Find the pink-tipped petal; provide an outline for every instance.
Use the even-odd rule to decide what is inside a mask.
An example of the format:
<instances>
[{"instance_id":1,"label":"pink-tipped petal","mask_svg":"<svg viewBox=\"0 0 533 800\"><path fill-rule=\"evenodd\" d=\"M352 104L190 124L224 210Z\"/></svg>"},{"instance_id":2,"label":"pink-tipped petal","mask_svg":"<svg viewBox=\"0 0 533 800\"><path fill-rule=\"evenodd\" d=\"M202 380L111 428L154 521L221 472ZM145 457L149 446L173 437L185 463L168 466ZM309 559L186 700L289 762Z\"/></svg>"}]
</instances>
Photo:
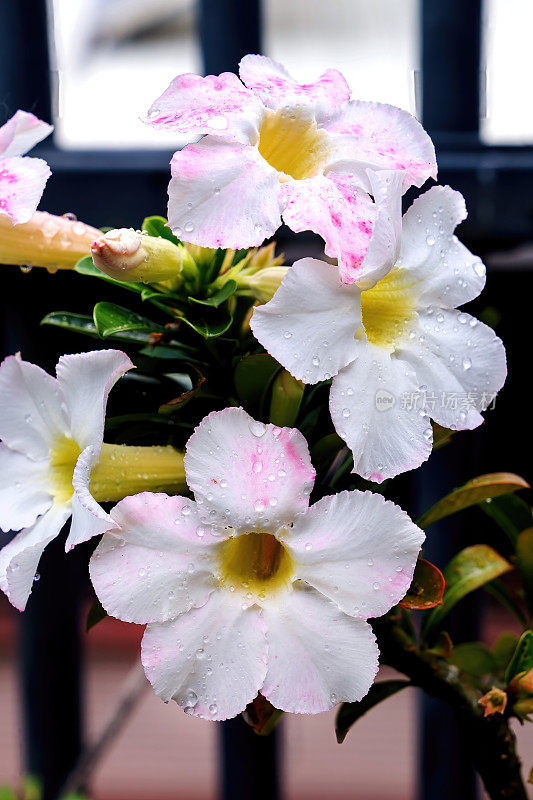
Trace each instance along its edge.
<instances>
[{"instance_id":1,"label":"pink-tipped petal","mask_svg":"<svg viewBox=\"0 0 533 800\"><path fill-rule=\"evenodd\" d=\"M345 491L335 495L325 497L315 504L283 534L282 540L295 560L297 577L309 584L326 596L347 614L365 619L383 615L404 597L411 583L418 554L425 535L401 508L376 493L353 491Z\"/></svg>"},{"instance_id":2,"label":"pink-tipped petal","mask_svg":"<svg viewBox=\"0 0 533 800\"><path fill-rule=\"evenodd\" d=\"M461 194L447 186L435 186L416 199L403 218L402 245L400 254L402 267L409 272L416 284L418 296L418 306L425 307L431 305L452 308L470 301L479 295L485 285L486 271L480 259L471 253L453 234L455 229L467 216L465 201Z\"/></svg>"},{"instance_id":3,"label":"pink-tipped petal","mask_svg":"<svg viewBox=\"0 0 533 800\"><path fill-rule=\"evenodd\" d=\"M341 277L344 283L352 283L358 280L371 237L376 214L376 207L366 192L359 188L353 175L349 173L336 174L330 173L305 180L293 181L283 184L281 192L284 202L283 220L295 232L311 230L319 234L326 241L325 251L327 255L338 259Z\"/></svg>"},{"instance_id":4,"label":"pink-tipped petal","mask_svg":"<svg viewBox=\"0 0 533 800\"><path fill-rule=\"evenodd\" d=\"M70 530L65 545L66 552L70 551L73 547L107 531L118 527L111 517L103 509L92 496L89 489L91 469L98 459L100 447L87 446L82 452L78 458L73 474L72 483L74 490L72 497L72 520Z\"/></svg>"},{"instance_id":5,"label":"pink-tipped petal","mask_svg":"<svg viewBox=\"0 0 533 800\"><path fill-rule=\"evenodd\" d=\"M352 450L354 461L353 471L365 478L380 483L384 480L419 466L429 457L432 449L432 429L428 418L420 414L420 408L416 406L418 383L413 369L402 360L373 344L360 341L359 356L333 379L330 397L330 411L336 431ZM415 403L410 402L414 397Z\"/></svg>"},{"instance_id":6,"label":"pink-tipped petal","mask_svg":"<svg viewBox=\"0 0 533 800\"><path fill-rule=\"evenodd\" d=\"M213 133L231 138L244 143L256 143L258 136L258 125L264 110L263 105L253 92L243 86L237 76L232 73L226 72L218 76L210 75L203 77L193 74L185 74L177 76L165 91L153 104L144 121L151 125L167 130L194 135Z\"/></svg>"},{"instance_id":7,"label":"pink-tipped petal","mask_svg":"<svg viewBox=\"0 0 533 800\"><path fill-rule=\"evenodd\" d=\"M297 514L306 510L315 475L311 462L306 441L298 430L267 425L253 420L242 408L228 408L219 412L213 412L203 419L188 441L184 461L188 485L194 493L201 517L215 526L232 526L237 532L252 531L275 532L281 525L292 522Z\"/></svg>"},{"instance_id":8,"label":"pink-tipped petal","mask_svg":"<svg viewBox=\"0 0 533 800\"><path fill-rule=\"evenodd\" d=\"M47 474L48 460L34 461L0 443L0 529L5 531L18 530L33 525L38 516L47 511L52 506L52 498L49 491L49 485Z\"/></svg>"},{"instance_id":9,"label":"pink-tipped petal","mask_svg":"<svg viewBox=\"0 0 533 800\"><path fill-rule=\"evenodd\" d=\"M6 214L15 225L28 222L35 212L43 193L47 181L52 173L46 162L39 158L23 157L10 157L8 158L0 158L0 213Z\"/></svg>"},{"instance_id":10,"label":"pink-tipped petal","mask_svg":"<svg viewBox=\"0 0 533 800\"><path fill-rule=\"evenodd\" d=\"M215 592L202 607L192 609L171 622L149 624L142 641L142 661L146 674L156 693L165 701L174 700L188 713L205 719L222 720L236 716L254 699L261 687L266 673L267 647L264 624L257 606L243 611L240 601L229 594Z\"/></svg>"},{"instance_id":11,"label":"pink-tipped petal","mask_svg":"<svg viewBox=\"0 0 533 800\"><path fill-rule=\"evenodd\" d=\"M437 178L437 168L434 147L430 138L416 118L406 111L390 105L380 103L361 101L350 101L326 127L328 131L347 138L343 141L339 141L339 156L341 160L349 162L358 162L361 170L360 177L364 181L364 172L366 168L404 171L404 191L412 185L419 187L430 177Z\"/></svg>"},{"instance_id":12,"label":"pink-tipped petal","mask_svg":"<svg viewBox=\"0 0 533 800\"><path fill-rule=\"evenodd\" d=\"M143 624L150 622L166 622L191 609L204 605L215 586L213 575L214 561L213 548L220 540L199 518L194 501L181 497L170 497L164 494L143 493L132 497L127 497L115 506L111 513L113 520L119 527L105 535L93 554L90 564L91 580L102 605L109 614L124 621Z\"/></svg>"},{"instance_id":13,"label":"pink-tipped petal","mask_svg":"<svg viewBox=\"0 0 533 800\"><path fill-rule=\"evenodd\" d=\"M35 460L47 458L57 439L68 433L68 421L63 410L56 380L39 367L23 360L18 356L9 356L0 364L0 437L7 447L25 454Z\"/></svg>"},{"instance_id":14,"label":"pink-tipped petal","mask_svg":"<svg viewBox=\"0 0 533 800\"><path fill-rule=\"evenodd\" d=\"M300 84L292 78L284 66L267 57L259 55L247 55L240 62L239 74L244 84L262 99L264 104L273 110L284 106L305 105L312 106L319 122L327 118L341 107L350 97L350 89L343 75L337 69L328 69L314 82L307 84Z\"/></svg>"},{"instance_id":15,"label":"pink-tipped petal","mask_svg":"<svg viewBox=\"0 0 533 800\"><path fill-rule=\"evenodd\" d=\"M399 171L383 170L376 172L367 169L367 173L371 186L371 190L376 206L376 217L366 254L357 277L357 284L366 289L372 287L392 269L398 261L402 237L402 224L401 205L403 173Z\"/></svg>"},{"instance_id":16,"label":"pink-tipped petal","mask_svg":"<svg viewBox=\"0 0 533 800\"><path fill-rule=\"evenodd\" d=\"M57 536L70 515L70 507L63 505L53 505L47 512L40 516L33 526L22 531L10 542L0 550L0 588L7 596L10 601L18 610L23 611L28 600L41 556L47 544Z\"/></svg>"},{"instance_id":17,"label":"pink-tipped petal","mask_svg":"<svg viewBox=\"0 0 533 800\"><path fill-rule=\"evenodd\" d=\"M339 608L313 589L297 587L279 603L263 609L264 620L267 626L269 647L268 670L261 692L276 708L293 713L317 714L328 710L340 702L355 702L361 700L369 690L377 673L379 652L374 634L367 622L347 616Z\"/></svg>"},{"instance_id":18,"label":"pink-tipped petal","mask_svg":"<svg viewBox=\"0 0 533 800\"><path fill-rule=\"evenodd\" d=\"M19 110L0 128L0 156L9 157L24 155L53 131L53 126L40 120L34 114Z\"/></svg>"},{"instance_id":19,"label":"pink-tipped petal","mask_svg":"<svg viewBox=\"0 0 533 800\"><path fill-rule=\"evenodd\" d=\"M416 372L419 384L427 387L426 393L420 396L419 408L425 405L428 415L444 427L460 430L475 428L483 422L480 412L489 406L504 383L507 373L505 349L502 342L491 328L466 313L456 309L429 308L418 314L417 337L412 341L407 341L398 356Z\"/></svg>"},{"instance_id":20,"label":"pink-tipped petal","mask_svg":"<svg viewBox=\"0 0 533 800\"><path fill-rule=\"evenodd\" d=\"M266 304L255 308L250 324L256 338L292 375L306 383L313 383L330 378L354 359L358 351L354 335L361 323L360 291L358 287L342 285L337 267L317 259L305 258L295 263L287 272L273 298Z\"/></svg>"},{"instance_id":21,"label":"pink-tipped petal","mask_svg":"<svg viewBox=\"0 0 533 800\"><path fill-rule=\"evenodd\" d=\"M56 369L58 385L63 395L70 421L71 434L82 450L89 445L96 447L96 456L98 458L102 441L108 394L119 378L134 365L125 353L117 350L99 350L80 354L64 355L59 359Z\"/></svg>"},{"instance_id":22,"label":"pink-tipped petal","mask_svg":"<svg viewBox=\"0 0 533 800\"><path fill-rule=\"evenodd\" d=\"M236 249L260 245L267 238L272 236L281 223L278 193L279 182L278 174L259 154L256 148L207 135L198 143L189 145L174 154L171 164L172 177L169 186L168 223L175 235L189 242L207 247Z\"/></svg>"}]
</instances>

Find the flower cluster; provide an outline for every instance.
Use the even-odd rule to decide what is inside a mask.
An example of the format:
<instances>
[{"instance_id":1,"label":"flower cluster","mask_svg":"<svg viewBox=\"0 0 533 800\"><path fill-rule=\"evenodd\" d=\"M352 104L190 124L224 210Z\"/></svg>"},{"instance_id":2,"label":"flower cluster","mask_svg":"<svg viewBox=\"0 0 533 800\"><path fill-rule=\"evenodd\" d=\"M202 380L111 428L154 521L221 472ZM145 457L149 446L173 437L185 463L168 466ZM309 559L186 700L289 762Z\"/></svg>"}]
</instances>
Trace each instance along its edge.
<instances>
[{"instance_id":1,"label":"flower cluster","mask_svg":"<svg viewBox=\"0 0 533 800\"><path fill-rule=\"evenodd\" d=\"M19 532L0 552L0 586L17 608L24 608L43 549L72 517L66 549L104 533L90 563L91 580L103 608L118 619L146 625L141 662L157 694L198 716L218 721L238 714L260 694L279 710L317 714L342 701L358 701L368 692L378 668L378 648L368 619L384 615L407 595L424 535L403 510L378 493L350 489L309 502L316 475L306 438L293 426L305 385L331 381L329 408L333 426L353 455L353 473L377 483L419 466L432 452L432 420L453 430L475 428L506 379L505 351L494 331L457 307L477 297L485 282L485 267L455 238L454 229L467 216L463 197L448 187L435 186L419 196L402 217L402 194L436 176L434 145L417 120L405 111L382 104L352 100L346 80L332 69L311 84L298 84L279 63L251 54L240 63L240 77L179 75L150 109L145 121L155 127L202 137L176 153L172 159L167 226L151 217L143 231L120 229L90 237L92 229L69 233L66 251L53 257L66 267L90 249L93 261L78 270L121 283L173 317L164 327L110 303L76 324L94 335L118 334L165 359L190 347L171 338L183 322L207 339L226 333L234 317L208 316L247 300L237 325L269 352L276 371L268 375L283 399L271 407L268 423L252 418L226 391L225 404L196 421L184 453L171 446L144 447L104 444L104 415L109 388L134 365L125 354L114 349L61 357L55 379L15 355L0 366L0 525ZM42 161L17 157L49 130L31 116L19 111L0 131L0 207L13 223L28 223L49 173ZM297 232L309 229L322 236L329 261L304 258L287 268L274 254L272 245L256 250L283 222ZM204 378L159 409L165 415L183 407L201 389ZM9 188L32 168L33 179L26 192ZM462 403L435 403L431 397L463 397ZM34 263L47 266L50 258L39 250ZM42 227L39 217L29 224L34 236ZM108 513L99 503L120 500ZM223 343L234 359L233 339Z\"/></svg>"}]
</instances>

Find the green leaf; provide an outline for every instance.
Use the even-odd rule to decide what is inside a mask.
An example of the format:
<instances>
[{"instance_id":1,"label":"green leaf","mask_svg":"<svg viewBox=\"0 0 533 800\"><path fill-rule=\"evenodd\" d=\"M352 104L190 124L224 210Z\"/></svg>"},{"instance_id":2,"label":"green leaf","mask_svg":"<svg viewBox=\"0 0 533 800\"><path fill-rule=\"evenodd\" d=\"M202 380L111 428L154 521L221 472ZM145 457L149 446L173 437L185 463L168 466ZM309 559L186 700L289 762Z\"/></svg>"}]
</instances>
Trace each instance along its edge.
<instances>
[{"instance_id":1,"label":"green leaf","mask_svg":"<svg viewBox=\"0 0 533 800\"><path fill-rule=\"evenodd\" d=\"M318 473L321 474L329 469L335 457L338 455L339 451L345 447L345 442L335 433L331 433L323 437L311 448L311 455L312 461Z\"/></svg>"},{"instance_id":2,"label":"green leaf","mask_svg":"<svg viewBox=\"0 0 533 800\"><path fill-rule=\"evenodd\" d=\"M402 607L414 610L426 610L442 604L445 587L445 580L440 570L430 562L422 558L418 558L415 569L411 585L406 595L399 604Z\"/></svg>"},{"instance_id":3,"label":"green leaf","mask_svg":"<svg viewBox=\"0 0 533 800\"><path fill-rule=\"evenodd\" d=\"M470 642L454 646L451 662L466 674L478 677L495 672L498 666L493 654L484 645L479 642Z\"/></svg>"},{"instance_id":4,"label":"green leaf","mask_svg":"<svg viewBox=\"0 0 533 800\"><path fill-rule=\"evenodd\" d=\"M498 579L496 579L486 585L485 589L490 594L505 608L512 614L514 615L523 628L527 626L527 619L522 609L513 595L507 588L503 582Z\"/></svg>"},{"instance_id":5,"label":"green leaf","mask_svg":"<svg viewBox=\"0 0 533 800\"><path fill-rule=\"evenodd\" d=\"M498 524L498 525L506 534L515 547L520 532L533 525L533 517L531 507L521 498L514 495L501 495L503 496L487 500L480 504L481 509Z\"/></svg>"},{"instance_id":6,"label":"green leaf","mask_svg":"<svg viewBox=\"0 0 533 800\"><path fill-rule=\"evenodd\" d=\"M497 639L492 649L492 654L498 669L502 671L505 671L512 657L518 642L518 637L516 634L509 632L504 632Z\"/></svg>"},{"instance_id":7,"label":"green leaf","mask_svg":"<svg viewBox=\"0 0 533 800\"><path fill-rule=\"evenodd\" d=\"M520 489L529 488L527 482L522 478L512 473L493 473L477 477L469 481L464 485L456 489L440 500L421 516L417 522L420 527L425 527L445 517L499 495L512 493Z\"/></svg>"},{"instance_id":8,"label":"green leaf","mask_svg":"<svg viewBox=\"0 0 533 800\"><path fill-rule=\"evenodd\" d=\"M491 547L483 544L479 544L463 549L452 559L443 571L446 587L443 598L443 604L433 609L425 619L425 623L423 627L424 636L427 636L440 626L443 619L464 596L512 569L511 565Z\"/></svg>"},{"instance_id":9,"label":"green leaf","mask_svg":"<svg viewBox=\"0 0 533 800\"><path fill-rule=\"evenodd\" d=\"M206 299L202 299L191 296L189 298L189 303L216 308L217 308L225 301L234 294L237 288L237 282L231 279L226 282L222 288L213 295Z\"/></svg>"},{"instance_id":10,"label":"green leaf","mask_svg":"<svg viewBox=\"0 0 533 800\"><path fill-rule=\"evenodd\" d=\"M384 700L392 696L401 690L411 685L410 681L404 680L390 680L374 683L366 696L360 702L347 703L343 703L340 707L337 714L335 727L336 737L339 744L343 743L350 729L365 713Z\"/></svg>"},{"instance_id":11,"label":"green leaf","mask_svg":"<svg viewBox=\"0 0 533 800\"><path fill-rule=\"evenodd\" d=\"M264 353L246 356L239 361L235 369L234 378L235 387L239 398L245 410L253 416L261 417L265 415L264 403L275 377L282 368L280 364L269 354Z\"/></svg>"},{"instance_id":12,"label":"green leaf","mask_svg":"<svg viewBox=\"0 0 533 800\"><path fill-rule=\"evenodd\" d=\"M6 786L0 786L0 800L17 800L17 797L14 791L10 787Z\"/></svg>"},{"instance_id":13,"label":"green leaf","mask_svg":"<svg viewBox=\"0 0 533 800\"><path fill-rule=\"evenodd\" d=\"M107 613L101 604L97 597L92 604L87 615L86 624L86 632L88 632L97 624L102 620L107 617Z\"/></svg>"},{"instance_id":14,"label":"green leaf","mask_svg":"<svg viewBox=\"0 0 533 800\"><path fill-rule=\"evenodd\" d=\"M23 792L23 800L40 800L42 796L42 781L34 775L28 775L24 777Z\"/></svg>"},{"instance_id":15,"label":"green leaf","mask_svg":"<svg viewBox=\"0 0 533 800\"><path fill-rule=\"evenodd\" d=\"M170 414L184 407L199 391L206 380L205 376L198 370L194 369L197 380L193 388L168 401L159 407L158 413L163 414Z\"/></svg>"},{"instance_id":16,"label":"green leaf","mask_svg":"<svg viewBox=\"0 0 533 800\"><path fill-rule=\"evenodd\" d=\"M507 668L505 675L505 682L507 686L516 675L533 669L533 631L527 629L520 638Z\"/></svg>"},{"instance_id":17,"label":"green leaf","mask_svg":"<svg viewBox=\"0 0 533 800\"><path fill-rule=\"evenodd\" d=\"M203 316L197 318L189 314L180 318L182 322L186 324L198 333L205 338L213 338L223 335L230 327L233 320L232 314L226 309L214 310L211 314L206 307L207 313Z\"/></svg>"},{"instance_id":18,"label":"green leaf","mask_svg":"<svg viewBox=\"0 0 533 800\"><path fill-rule=\"evenodd\" d=\"M94 265L91 256L86 256L77 263L75 267L75 271L86 276L95 277L107 282L136 293L140 294L144 288L144 284L140 283L125 281L119 281L107 275L96 267Z\"/></svg>"},{"instance_id":19,"label":"green leaf","mask_svg":"<svg viewBox=\"0 0 533 800\"><path fill-rule=\"evenodd\" d=\"M533 617L533 526L521 532L518 537L516 548L516 559L517 565L521 573L526 598L530 613Z\"/></svg>"},{"instance_id":20,"label":"green leaf","mask_svg":"<svg viewBox=\"0 0 533 800\"><path fill-rule=\"evenodd\" d=\"M168 240L175 244L180 244L180 240L174 235L169 227L168 227L166 219L160 216L155 215L155 216L146 217L142 224L142 230L150 235L150 236L163 238Z\"/></svg>"},{"instance_id":21,"label":"green leaf","mask_svg":"<svg viewBox=\"0 0 533 800\"><path fill-rule=\"evenodd\" d=\"M163 328L144 317L130 310L112 303L104 302L100 302L95 305L93 312L93 317L98 333L102 339L127 331L154 332L161 332Z\"/></svg>"},{"instance_id":22,"label":"green leaf","mask_svg":"<svg viewBox=\"0 0 533 800\"><path fill-rule=\"evenodd\" d=\"M68 312L57 311L47 314L41 321L41 325L49 325L90 336L94 338L98 338L98 333L93 318L87 315L76 314Z\"/></svg>"},{"instance_id":23,"label":"green leaf","mask_svg":"<svg viewBox=\"0 0 533 800\"><path fill-rule=\"evenodd\" d=\"M437 450L450 442L452 435L456 433L455 430L448 429L441 426L437 423L433 422L432 424L433 430L433 450Z\"/></svg>"}]
</instances>

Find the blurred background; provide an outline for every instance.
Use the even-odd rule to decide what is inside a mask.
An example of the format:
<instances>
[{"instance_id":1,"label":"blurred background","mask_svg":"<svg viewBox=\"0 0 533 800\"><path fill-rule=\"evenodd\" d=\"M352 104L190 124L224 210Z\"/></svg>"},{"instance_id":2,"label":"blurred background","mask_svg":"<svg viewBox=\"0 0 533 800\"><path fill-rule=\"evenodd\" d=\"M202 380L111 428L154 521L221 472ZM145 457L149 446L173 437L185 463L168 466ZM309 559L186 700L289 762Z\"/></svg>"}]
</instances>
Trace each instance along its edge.
<instances>
[{"instance_id":1,"label":"blurred background","mask_svg":"<svg viewBox=\"0 0 533 800\"><path fill-rule=\"evenodd\" d=\"M138 119L177 73L233 71L245 52L262 52L284 63L297 79L311 80L330 65L344 71L356 97L396 104L417 115L435 140L441 180L464 192L470 214L459 236L489 264L487 291L468 309L495 327L508 347L510 378L482 430L463 434L414 475L401 479L402 502L414 516L451 488L482 472L508 469L529 476L530 337L533 249L533 104L531 100L533 3L525 0L256 0L0 0L0 125L20 106L56 124L55 135L38 149L54 170L40 207L54 213L72 212L95 226L137 226L146 214L165 214L169 156L185 142L144 126ZM463 757L461 735L446 710L409 689L376 708L353 729L343 747L335 744L333 712L315 718L287 717L275 741L252 743L240 720L225 727L187 717L147 691L96 770L93 788L95 800L191 800L285 798L289 800L412 800L470 800L484 797ZM86 637L82 633L88 602L83 552L69 555L67 563L59 545L50 552L23 618L0 596L0 783L18 784L20 774L31 771L45 777L45 800L52 800L85 741L95 736L106 722L137 657L141 628L105 619ZM37 326L49 310L65 309L89 314L100 287L82 287L73 275L23 275L3 268L0 302L0 347L3 355L22 349L25 357L51 369L66 347L65 336ZM460 546L490 539L489 522L473 512L431 531L426 554L441 567ZM491 645L503 629L513 629L506 615L476 593L453 622L457 642L480 637ZM277 237L289 263L314 249L320 256L321 241L282 229ZM528 770L533 764L533 725L518 731L519 749ZM86 341L74 340L70 351L85 349ZM275 766L274 784L266 775Z\"/></svg>"}]
</instances>

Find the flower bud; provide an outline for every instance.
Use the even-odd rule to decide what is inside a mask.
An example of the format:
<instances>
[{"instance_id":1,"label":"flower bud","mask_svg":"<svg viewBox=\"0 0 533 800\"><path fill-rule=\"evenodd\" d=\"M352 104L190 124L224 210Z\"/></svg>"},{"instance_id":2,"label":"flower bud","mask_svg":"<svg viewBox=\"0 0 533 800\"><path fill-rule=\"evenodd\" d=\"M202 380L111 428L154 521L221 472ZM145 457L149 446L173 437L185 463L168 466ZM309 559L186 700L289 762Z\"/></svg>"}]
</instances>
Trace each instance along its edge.
<instances>
[{"instance_id":1,"label":"flower bud","mask_svg":"<svg viewBox=\"0 0 533 800\"><path fill-rule=\"evenodd\" d=\"M183 453L176 450L171 446L150 446L116 445L103 443L99 461L92 469L90 481L90 493L99 502L113 502L144 491L161 492L169 494L179 494L187 491Z\"/></svg>"},{"instance_id":2,"label":"flower bud","mask_svg":"<svg viewBox=\"0 0 533 800\"><path fill-rule=\"evenodd\" d=\"M251 275L244 275L237 279L240 288L248 289L254 298L262 304L267 302L272 299L289 267L274 266L262 269Z\"/></svg>"},{"instance_id":3,"label":"flower bud","mask_svg":"<svg viewBox=\"0 0 533 800\"><path fill-rule=\"evenodd\" d=\"M533 714L533 697L524 697L518 700L513 706L513 712L519 717L523 719L529 718L529 714Z\"/></svg>"},{"instance_id":4,"label":"flower bud","mask_svg":"<svg viewBox=\"0 0 533 800\"><path fill-rule=\"evenodd\" d=\"M484 717L497 713L503 714L507 704L507 695L505 691L496 687L493 687L478 701L480 705L484 706Z\"/></svg>"},{"instance_id":5,"label":"flower bud","mask_svg":"<svg viewBox=\"0 0 533 800\"><path fill-rule=\"evenodd\" d=\"M45 267L50 273L61 269L72 269L80 259L90 254L91 243L102 234L99 230L67 216L57 216L37 211L28 222L13 226L7 215L0 214L0 263L19 265L23 267Z\"/></svg>"},{"instance_id":6,"label":"flower bud","mask_svg":"<svg viewBox=\"0 0 533 800\"><path fill-rule=\"evenodd\" d=\"M270 421L274 424L281 427L286 426L291 427L295 424L302 400L305 387L303 383L295 378L286 370L282 370L275 379L273 384L272 395L270 410Z\"/></svg>"},{"instance_id":7,"label":"flower bud","mask_svg":"<svg viewBox=\"0 0 533 800\"><path fill-rule=\"evenodd\" d=\"M155 237L130 229L115 229L97 238L93 243L91 249L92 258L95 266L109 276L120 281L135 281L150 283L175 279L181 275L183 260L183 247L161 237Z\"/></svg>"}]
</instances>

